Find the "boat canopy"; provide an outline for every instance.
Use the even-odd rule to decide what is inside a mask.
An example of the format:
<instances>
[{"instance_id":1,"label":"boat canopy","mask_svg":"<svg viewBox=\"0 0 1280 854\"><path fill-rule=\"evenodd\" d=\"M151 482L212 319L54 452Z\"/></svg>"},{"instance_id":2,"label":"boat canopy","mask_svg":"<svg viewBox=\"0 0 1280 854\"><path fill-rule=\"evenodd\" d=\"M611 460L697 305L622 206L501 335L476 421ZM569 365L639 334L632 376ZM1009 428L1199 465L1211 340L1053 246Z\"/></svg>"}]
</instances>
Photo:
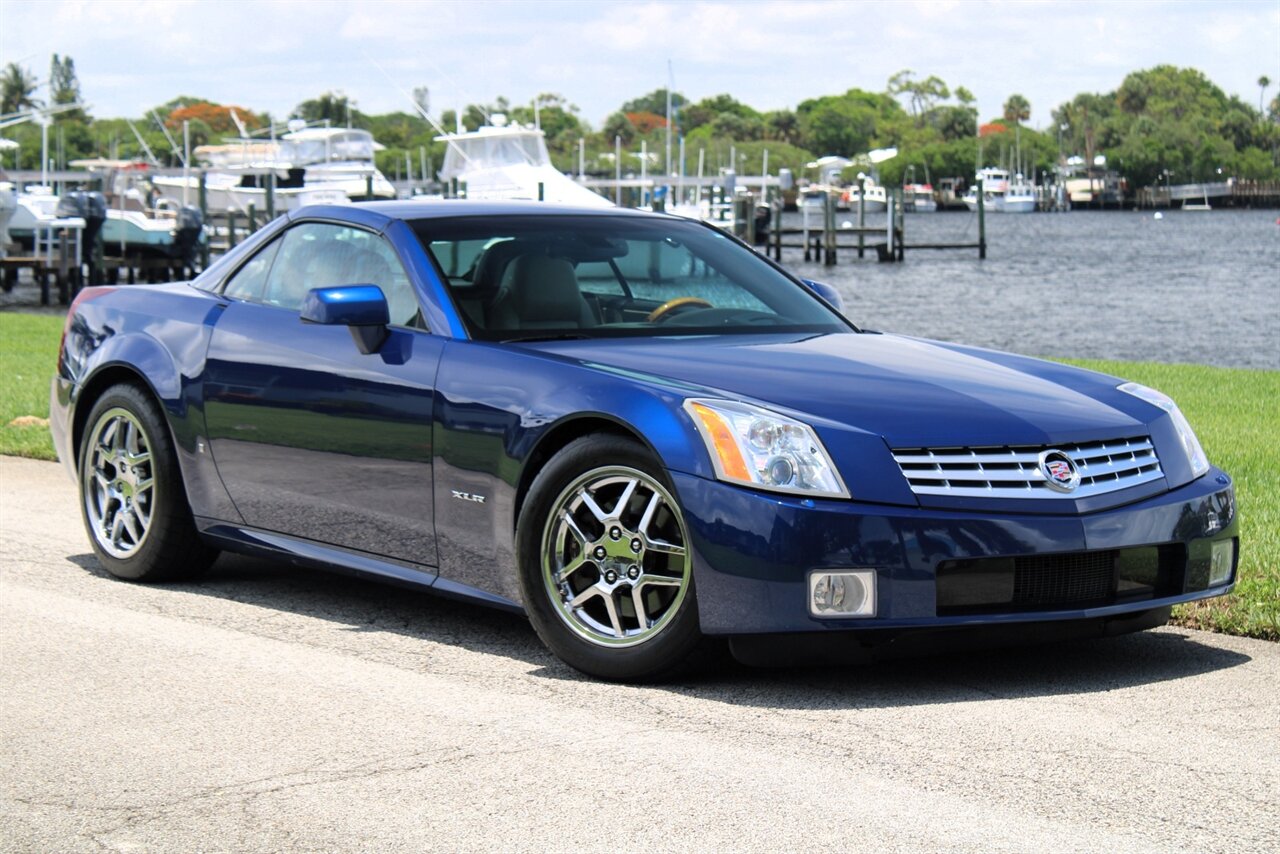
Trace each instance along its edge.
<instances>
[{"instance_id":1,"label":"boat canopy","mask_svg":"<svg viewBox=\"0 0 1280 854\"><path fill-rule=\"evenodd\" d=\"M349 161L372 161L375 152L386 148L375 142L371 133L365 130L344 128L311 128L283 135L280 145L280 159L289 161L296 166L302 166L319 163Z\"/></svg>"},{"instance_id":2,"label":"boat canopy","mask_svg":"<svg viewBox=\"0 0 1280 854\"><path fill-rule=\"evenodd\" d=\"M198 146L194 152L196 159L216 169L285 169L332 162L361 162L372 164L374 153L386 148L374 140L371 133L365 130L342 128L313 128L283 135L277 142L243 139L230 141L224 144Z\"/></svg>"},{"instance_id":3,"label":"boat canopy","mask_svg":"<svg viewBox=\"0 0 1280 854\"><path fill-rule=\"evenodd\" d=\"M482 127L477 132L445 135L436 138L448 143L444 162L439 174L441 180L446 181L479 171L519 165L540 166L551 165L543 132L537 129L514 125L503 127Z\"/></svg>"}]
</instances>

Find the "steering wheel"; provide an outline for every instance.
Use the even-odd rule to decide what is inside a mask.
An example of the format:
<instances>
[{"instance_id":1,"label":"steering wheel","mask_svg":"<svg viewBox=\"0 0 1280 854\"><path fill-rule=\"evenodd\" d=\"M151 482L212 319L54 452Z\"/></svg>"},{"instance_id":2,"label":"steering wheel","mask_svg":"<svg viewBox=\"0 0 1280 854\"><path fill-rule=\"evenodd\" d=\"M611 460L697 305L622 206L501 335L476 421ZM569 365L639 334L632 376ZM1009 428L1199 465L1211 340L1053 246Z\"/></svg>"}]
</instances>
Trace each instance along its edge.
<instances>
[{"instance_id":1,"label":"steering wheel","mask_svg":"<svg viewBox=\"0 0 1280 854\"><path fill-rule=\"evenodd\" d=\"M712 304L703 299L690 296L684 296L669 300L652 311L646 318L647 322L652 323L658 322L672 312L683 307L692 306L710 308Z\"/></svg>"}]
</instances>

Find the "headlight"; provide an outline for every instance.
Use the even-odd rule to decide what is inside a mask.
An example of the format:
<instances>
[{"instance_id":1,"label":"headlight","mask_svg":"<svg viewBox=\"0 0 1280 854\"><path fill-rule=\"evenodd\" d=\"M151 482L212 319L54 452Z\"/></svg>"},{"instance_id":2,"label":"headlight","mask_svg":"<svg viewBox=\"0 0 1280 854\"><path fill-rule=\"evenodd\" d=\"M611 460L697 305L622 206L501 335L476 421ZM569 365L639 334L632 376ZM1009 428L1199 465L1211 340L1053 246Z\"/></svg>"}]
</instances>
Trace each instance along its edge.
<instances>
[{"instance_id":1,"label":"headlight","mask_svg":"<svg viewBox=\"0 0 1280 854\"><path fill-rule=\"evenodd\" d=\"M1195 433L1187 420L1172 399L1157 390L1135 383L1130 382L1117 386L1119 390L1159 407L1168 413L1178 434L1195 477L1205 474L1209 468L1207 457Z\"/></svg>"},{"instance_id":2,"label":"headlight","mask_svg":"<svg viewBox=\"0 0 1280 854\"><path fill-rule=\"evenodd\" d=\"M684 404L706 444L720 479L764 489L795 494L850 497L821 442L809 425L770 411L738 402L689 398Z\"/></svg>"}]
</instances>

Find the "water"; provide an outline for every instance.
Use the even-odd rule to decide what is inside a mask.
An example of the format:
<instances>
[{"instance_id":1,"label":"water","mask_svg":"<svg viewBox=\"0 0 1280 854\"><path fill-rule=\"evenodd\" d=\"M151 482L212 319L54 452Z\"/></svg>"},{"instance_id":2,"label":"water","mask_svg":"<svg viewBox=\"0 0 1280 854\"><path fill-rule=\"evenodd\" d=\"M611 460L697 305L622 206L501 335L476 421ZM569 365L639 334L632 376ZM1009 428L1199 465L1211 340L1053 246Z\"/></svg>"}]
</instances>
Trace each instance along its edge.
<instances>
[{"instance_id":1,"label":"water","mask_svg":"<svg viewBox=\"0 0 1280 854\"><path fill-rule=\"evenodd\" d=\"M1280 369L1280 228L1275 210L1224 210L1208 212L1167 211L1159 221L1149 212L1086 211L987 216L988 258L979 262L976 250L907 251L905 263L877 263L872 250L863 261L844 249L836 267L803 262L800 250L784 250L783 264L800 276L833 284L845 298L848 317L866 327L1035 355L1192 363L1236 367ZM976 215L964 213L906 214L906 243L976 242ZM799 214L787 214L783 223L800 226ZM868 225L881 224L884 214L868 215Z\"/></svg>"},{"instance_id":2,"label":"water","mask_svg":"<svg viewBox=\"0 0 1280 854\"><path fill-rule=\"evenodd\" d=\"M784 250L783 264L801 276L833 284L845 298L847 315L868 328L959 342L1032 355L1193 363L1235 367L1280 369L1280 227L1275 210L1217 210L1209 212L1168 211L1157 221L1151 212L1076 211L1058 214L988 215L988 259L979 262L976 250L908 251L905 263L877 264L873 250L864 261L846 249L835 268L803 263L799 250ZM976 241L976 216L965 212L906 215L906 243ZM34 305L39 290L26 278L13 293L0 293L0 308ZM799 226L800 214L786 214L784 223ZM882 223L884 214L868 216L869 225Z\"/></svg>"}]
</instances>

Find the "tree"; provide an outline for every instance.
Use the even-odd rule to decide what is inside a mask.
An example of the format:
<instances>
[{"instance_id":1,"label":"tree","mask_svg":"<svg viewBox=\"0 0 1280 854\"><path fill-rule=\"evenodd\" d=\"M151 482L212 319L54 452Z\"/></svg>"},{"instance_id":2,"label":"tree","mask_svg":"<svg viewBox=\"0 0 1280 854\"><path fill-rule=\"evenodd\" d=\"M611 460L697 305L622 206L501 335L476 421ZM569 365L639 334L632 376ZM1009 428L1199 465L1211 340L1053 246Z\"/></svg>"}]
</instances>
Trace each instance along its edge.
<instances>
[{"instance_id":1,"label":"tree","mask_svg":"<svg viewBox=\"0 0 1280 854\"><path fill-rule=\"evenodd\" d=\"M681 118L681 126L686 132L711 123L722 114L729 114L745 119L761 120L761 113L725 93L702 99L702 100L685 108Z\"/></svg>"},{"instance_id":2,"label":"tree","mask_svg":"<svg viewBox=\"0 0 1280 854\"><path fill-rule=\"evenodd\" d=\"M81 100L80 86L76 75L73 59L69 56L61 58L54 53L51 60L51 69L49 85L51 106L66 106L79 104ZM55 120L61 122L85 122L88 117L81 108L67 110L56 115Z\"/></svg>"},{"instance_id":3,"label":"tree","mask_svg":"<svg viewBox=\"0 0 1280 854\"><path fill-rule=\"evenodd\" d=\"M612 114L605 121L602 132L605 142L611 146L616 137L621 137L621 141L624 146L629 146L637 136L637 130L625 113L619 111Z\"/></svg>"},{"instance_id":4,"label":"tree","mask_svg":"<svg viewBox=\"0 0 1280 854\"><path fill-rule=\"evenodd\" d=\"M60 59L59 54L52 54L49 86L51 105L77 104L80 100L80 91L73 60L70 56Z\"/></svg>"},{"instance_id":5,"label":"tree","mask_svg":"<svg viewBox=\"0 0 1280 854\"><path fill-rule=\"evenodd\" d=\"M1257 81L1260 88L1259 103L1259 113L1264 115L1263 107L1265 91L1271 83L1270 77L1262 74Z\"/></svg>"},{"instance_id":6,"label":"tree","mask_svg":"<svg viewBox=\"0 0 1280 854\"><path fill-rule=\"evenodd\" d=\"M802 137L802 131L799 118L796 113L790 110L784 109L770 112L765 115L765 139L781 141L791 145L798 145Z\"/></svg>"},{"instance_id":7,"label":"tree","mask_svg":"<svg viewBox=\"0 0 1280 854\"><path fill-rule=\"evenodd\" d=\"M349 99L344 93L331 91L324 93L317 98L306 100L294 108L294 115L309 122L328 121L333 125L345 125L349 122L357 124L361 123L361 117L355 106L355 102Z\"/></svg>"},{"instance_id":8,"label":"tree","mask_svg":"<svg viewBox=\"0 0 1280 854\"><path fill-rule=\"evenodd\" d=\"M33 97L38 85L34 76L16 63L10 61L0 75L0 115L18 112L24 109L38 107L40 102Z\"/></svg>"},{"instance_id":9,"label":"tree","mask_svg":"<svg viewBox=\"0 0 1280 854\"><path fill-rule=\"evenodd\" d=\"M806 108L807 101L799 107L807 147L820 155L834 155L850 157L867 150L876 125L875 114L866 108L838 98L824 98L819 100L810 108Z\"/></svg>"},{"instance_id":10,"label":"tree","mask_svg":"<svg viewBox=\"0 0 1280 854\"><path fill-rule=\"evenodd\" d=\"M1031 106L1025 97L1019 94L1012 94L1005 102L1003 106L1003 116L1006 121L1012 122L1016 125L1029 119L1031 112Z\"/></svg>"},{"instance_id":11,"label":"tree","mask_svg":"<svg viewBox=\"0 0 1280 854\"><path fill-rule=\"evenodd\" d=\"M647 111L625 112L626 118L641 136L647 136L657 130L665 129L667 124L666 119L661 115Z\"/></svg>"},{"instance_id":12,"label":"tree","mask_svg":"<svg viewBox=\"0 0 1280 854\"><path fill-rule=\"evenodd\" d=\"M623 113L646 112L666 116L667 90L664 86L640 97L632 99L624 103L620 109ZM671 97L673 112L688 101L682 93L672 91Z\"/></svg>"},{"instance_id":13,"label":"tree","mask_svg":"<svg viewBox=\"0 0 1280 854\"><path fill-rule=\"evenodd\" d=\"M203 101L197 101L173 110L164 120L166 126L172 131L179 131L184 120L189 122L198 121L203 123L210 133L239 135L239 130L232 115L233 110L249 131L266 124L261 117L242 107L216 104Z\"/></svg>"},{"instance_id":14,"label":"tree","mask_svg":"<svg viewBox=\"0 0 1280 854\"><path fill-rule=\"evenodd\" d=\"M713 136L736 140L751 141L757 141L763 138L765 129L764 122L758 117L744 117L728 111L717 115L710 123L710 128Z\"/></svg>"},{"instance_id":15,"label":"tree","mask_svg":"<svg viewBox=\"0 0 1280 854\"><path fill-rule=\"evenodd\" d=\"M937 130L944 140L955 140L974 136L977 131L977 109L966 105L959 106L941 105L930 111L928 117L930 125Z\"/></svg>"},{"instance_id":16,"label":"tree","mask_svg":"<svg viewBox=\"0 0 1280 854\"><path fill-rule=\"evenodd\" d=\"M950 92L944 81L932 75L922 81L914 79L914 72L909 69L905 69L893 75L888 82L887 91L894 96L905 94L909 96L909 112L915 118L917 126L923 125L925 114L931 110L937 102L950 97Z\"/></svg>"}]
</instances>

